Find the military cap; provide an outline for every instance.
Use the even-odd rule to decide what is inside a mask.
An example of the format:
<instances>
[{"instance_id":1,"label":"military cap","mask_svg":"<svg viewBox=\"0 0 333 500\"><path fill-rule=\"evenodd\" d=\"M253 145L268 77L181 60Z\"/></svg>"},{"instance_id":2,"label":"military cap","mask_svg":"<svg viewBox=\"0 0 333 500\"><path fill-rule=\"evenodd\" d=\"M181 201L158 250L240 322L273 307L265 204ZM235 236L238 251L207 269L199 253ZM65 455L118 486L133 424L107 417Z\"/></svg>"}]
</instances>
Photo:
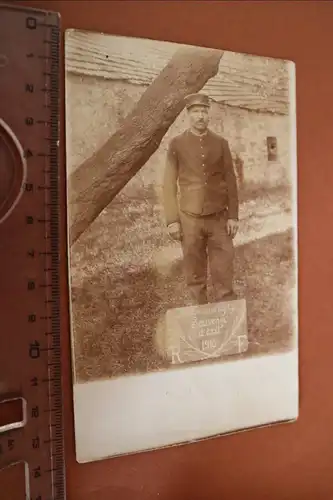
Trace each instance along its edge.
<instances>
[{"instance_id":1,"label":"military cap","mask_svg":"<svg viewBox=\"0 0 333 500\"><path fill-rule=\"evenodd\" d=\"M204 94L199 93L195 93L189 95L185 97L185 104L187 109L188 109L192 106L196 105L199 106L210 107L210 101L208 96Z\"/></svg>"}]
</instances>

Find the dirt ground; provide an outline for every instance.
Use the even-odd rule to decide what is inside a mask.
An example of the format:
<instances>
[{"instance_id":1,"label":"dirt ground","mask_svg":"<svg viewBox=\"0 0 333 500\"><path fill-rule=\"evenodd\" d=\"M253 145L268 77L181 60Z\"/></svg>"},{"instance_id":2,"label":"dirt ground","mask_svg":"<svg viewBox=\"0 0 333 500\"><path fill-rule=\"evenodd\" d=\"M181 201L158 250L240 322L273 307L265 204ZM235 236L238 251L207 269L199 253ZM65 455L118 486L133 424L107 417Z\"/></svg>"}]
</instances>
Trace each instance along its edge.
<instances>
[{"instance_id":1,"label":"dirt ground","mask_svg":"<svg viewBox=\"0 0 333 500\"><path fill-rule=\"evenodd\" d=\"M124 194L119 195L91 226L71 250L71 268L72 322L76 381L82 382L134 373L160 370L167 368L169 364L158 351L158 327L167 309L187 305L188 301L187 292L182 272L182 257L179 244L170 241L163 226L163 214L153 188L142 187L135 197ZM245 356L249 356L273 353L289 349L294 339L295 304L293 300L296 278L293 245L294 238L290 194L284 187L267 190L248 190L241 195L240 216L240 229L235 241L236 250L235 271L235 292L247 300L249 348Z\"/></svg>"}]
</instances>

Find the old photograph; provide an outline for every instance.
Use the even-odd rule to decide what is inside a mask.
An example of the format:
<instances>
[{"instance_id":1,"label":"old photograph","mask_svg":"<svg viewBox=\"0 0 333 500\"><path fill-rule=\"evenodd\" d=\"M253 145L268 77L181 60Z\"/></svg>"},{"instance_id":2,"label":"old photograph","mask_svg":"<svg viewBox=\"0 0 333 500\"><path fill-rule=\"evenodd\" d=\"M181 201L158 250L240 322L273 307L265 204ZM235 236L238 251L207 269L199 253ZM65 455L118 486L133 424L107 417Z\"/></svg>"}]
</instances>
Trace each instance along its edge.
<instances>
[{"instance_id":1,"label":"old photograph","mask_svg":"<svg viewBox=\"0 0 333 500\"><path fill-rule=\"evenodd\" d=\"M297 203L295 68L291 61L206 47L80 31L67 30L65 45L66 83L66 149L69 267L75 425L78 458L83 461L167 446L280 421L294 420L298 414ZM141 431L134 431L130 422L120 422L122 413L140 407ZM91 428L91 442L84 429Z\"/></svg>"}]
</instances>

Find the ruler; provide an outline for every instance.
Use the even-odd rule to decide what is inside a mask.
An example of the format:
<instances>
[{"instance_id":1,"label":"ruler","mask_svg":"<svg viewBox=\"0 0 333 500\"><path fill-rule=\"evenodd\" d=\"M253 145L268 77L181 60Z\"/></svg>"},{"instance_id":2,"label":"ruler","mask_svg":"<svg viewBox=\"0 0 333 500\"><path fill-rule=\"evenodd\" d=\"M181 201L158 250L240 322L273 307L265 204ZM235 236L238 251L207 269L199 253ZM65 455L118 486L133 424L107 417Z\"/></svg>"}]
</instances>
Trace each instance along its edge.
<instances>
[{"instance_id":1,"label":"ruler","mask_svg":"<svg viewBox=\"0 0 333 500\"><path fill-rule=\"evenodd\" d=\"M29 500L65 500L65 477L62 408L60 329L59 252L59 96L60 16L56 13L5 5L0 5L0 300L1 307L0 359L0 498L16 500L12 493L1 488L1 476L17 464L23 463L25 474L25 498Z\"/></svg>"}]
</instances>

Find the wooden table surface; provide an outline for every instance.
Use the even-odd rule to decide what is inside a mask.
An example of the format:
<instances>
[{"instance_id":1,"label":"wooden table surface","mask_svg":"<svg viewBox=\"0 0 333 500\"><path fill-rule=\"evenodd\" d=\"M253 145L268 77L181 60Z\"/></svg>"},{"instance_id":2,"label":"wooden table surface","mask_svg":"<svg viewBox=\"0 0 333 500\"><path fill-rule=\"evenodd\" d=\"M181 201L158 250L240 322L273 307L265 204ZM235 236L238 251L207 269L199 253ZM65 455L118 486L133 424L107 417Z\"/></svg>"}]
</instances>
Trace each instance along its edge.
<instances>
[{"instance_id":1,"label":"wooden table surface","mask_svg":"<svg viewBox=\"0 0 333 500\"><path fill-rule=\"evenodd\" d=\"M333 178L332 158L333 74L332 54L333 40L333 2L286 2L162 1L51 1L45 0L14 3L59 11L62 17L62 28L78 28L114 34L145 37L215 47L233 51L290 59L296 62L297 92L297 106L299 211L300 391L300 417L296 423L269 427L180 447L81 465L75 461L69 334L65 236L63 240L62 255L63 270L62 283L63 352L68 500L148 500L240 499L273 500L333 500L333 398L331 389L333 340L331 299L333 278L333 262L332 255L333 235L331 219L333 212L332 194Z\"/></svg>"}]
</instances>

